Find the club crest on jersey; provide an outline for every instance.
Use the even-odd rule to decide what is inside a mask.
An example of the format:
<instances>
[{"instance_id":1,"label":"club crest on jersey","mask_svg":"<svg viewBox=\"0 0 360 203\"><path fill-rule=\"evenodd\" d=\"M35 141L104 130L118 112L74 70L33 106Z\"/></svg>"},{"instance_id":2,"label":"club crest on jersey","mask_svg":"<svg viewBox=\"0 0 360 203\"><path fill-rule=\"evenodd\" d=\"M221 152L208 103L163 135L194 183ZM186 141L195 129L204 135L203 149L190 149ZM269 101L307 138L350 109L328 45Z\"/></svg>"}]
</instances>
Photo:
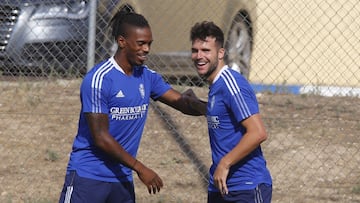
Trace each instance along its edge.
<instances>
[{"instance_id":1,"label":"club crest on jersey","mask_svg":"<svg viewBox=\"0 0 360 203\"><path fill-rule=\"evenodd\" d=\"M145 94L144 85L141 83L139 86L139 91L142 98L143 100L145 96Z\"/></svg>"}]
</instances>

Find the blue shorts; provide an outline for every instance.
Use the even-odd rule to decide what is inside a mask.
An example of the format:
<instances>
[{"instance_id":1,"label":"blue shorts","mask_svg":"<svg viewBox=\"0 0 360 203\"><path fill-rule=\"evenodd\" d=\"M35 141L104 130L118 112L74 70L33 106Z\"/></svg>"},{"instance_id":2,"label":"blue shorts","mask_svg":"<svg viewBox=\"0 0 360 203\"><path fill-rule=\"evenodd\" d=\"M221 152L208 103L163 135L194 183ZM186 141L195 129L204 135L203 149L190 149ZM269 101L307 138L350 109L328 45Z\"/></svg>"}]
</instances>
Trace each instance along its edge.
<instances>
[{"instance_id":1,"label":"blue shorts","mask_svg":"<svg viewBox=\"0 0 360 203\"><path fill-rule=\"evenodd\" d=\"M256 188L252 190L232 191L230 192L226 195L222 196L220 192L208 192L208 203L269 203L271 202L272 194L272 185L265 184L261 184L256 187Z\"/></svg>"},{"instance_id":2,"label":"blue shorts","mask_svg":"<svg viewBox=\"0 0 360 203\"><path fill-rule=\"evenodd\" d=\"M89 203L87 202L96 203L105 203L103 202L112 203L116 203L120 202L125 203L135 203L135 197L134 186L133 182L105 182L86 178L80 177L74 170L65 176L65 182L60 196L59 203L67 203L71 202L82 203Z\"/></svg>"}]
</instances>

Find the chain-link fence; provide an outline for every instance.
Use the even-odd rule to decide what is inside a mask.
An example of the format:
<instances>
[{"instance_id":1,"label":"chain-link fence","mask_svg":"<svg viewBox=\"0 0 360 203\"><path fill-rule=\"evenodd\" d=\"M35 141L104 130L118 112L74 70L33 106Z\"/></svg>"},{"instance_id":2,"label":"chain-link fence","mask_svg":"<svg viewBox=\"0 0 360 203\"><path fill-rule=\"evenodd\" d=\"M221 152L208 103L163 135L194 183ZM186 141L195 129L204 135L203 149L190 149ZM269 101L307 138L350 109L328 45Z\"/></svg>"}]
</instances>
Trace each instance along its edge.
<instances>
[{"instance_id":1,"label":"chain-link fence","mask_svg":"<svg viewBox=\"0 0 360 203\"><path fill-rule=\"evenodd\" d=\"M264 153L274 180L273 202L360 202L360 153L359 149L360 113L360 4L359 0L297 1L243 1L235 0L221 1L129 0L125 1L115 0L89 1L83 0L61 1L56 0L40 1L5 1L0 1L0 69L1 73L0 112L0 202L56 202L63 183L68 157L77 127L78 113L80 109L79 88L82 76L92 64L111 56L116 50L110 32L109 23L114 13L120 9L132 10L143 14L151 24L154 40L147 65L159 72L180 92L192 87L200 97L206 99L207 85L197 76L190 59L189 30L195 22L206 20L214 21L223 29L226 36L227 62L244 74L257 92L261 112L269 134L269 139L262 144ZM208 170L211 163L209 143L205 118L186 116L158 102L154 102L151 106L147 123L139 151L138 158L159 173L166 185L159 194L152 196L148 195L145 187L135 177L136 195L138 202L206 202Z\"/></svg>"}]
</instances>

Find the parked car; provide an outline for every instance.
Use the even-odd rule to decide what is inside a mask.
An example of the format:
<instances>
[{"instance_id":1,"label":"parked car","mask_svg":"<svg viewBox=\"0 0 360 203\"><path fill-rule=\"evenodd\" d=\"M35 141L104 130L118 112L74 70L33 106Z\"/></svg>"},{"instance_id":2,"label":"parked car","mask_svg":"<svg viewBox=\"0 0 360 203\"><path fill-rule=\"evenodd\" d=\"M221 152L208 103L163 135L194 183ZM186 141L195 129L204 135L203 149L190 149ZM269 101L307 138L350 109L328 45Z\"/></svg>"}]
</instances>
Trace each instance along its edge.
<instances>
[{"instance_id":1,"label":"parked car","mask_svg":"<svg viewBox=\"0 0 360 203\"><path fill-rule=\"evenodd\" d=\"M89 10L88 2L84 0L73 1L55 0L15 0L11 1L5 0L0 0L0 66L3 71L16 71L21 68L25 68L29 71L34 73L50 67L62 67L65 69L83 67L86 62L86 38L88 31L87 25Z\"/></svg>"},{"instance_id":2,"label":"parked car","mask_svg":"<svg viewBox=\"0 0 360 203\"><path fill-rule=\"evenodd\" d=\"M256 2L247 0L210 1L206 0L154 0L150 1L136 0L101 0L97 2L96 31L96 54L95 63L114 53L114 43L109 34L109 28L108 24L112 16L121 8L143 14L148 20L152 28L154 40L148 65L160 72L170 75L191 77L195 75L190 59L190 45L189 32L192 25L196 22L204 20L210 20L215 22L223 29L226 36L226 48L228 53L225 58L233 68L242 72L247 77L249 73L252 48L256 17ZM89 0L16 0L12 1L0 0L0 67L4 68L15 67L24 67L32 72L47 69L54 67L65 71L74 70L85 70L87 59L87 40L90 8Z\"/></svg>"}]
</instances>

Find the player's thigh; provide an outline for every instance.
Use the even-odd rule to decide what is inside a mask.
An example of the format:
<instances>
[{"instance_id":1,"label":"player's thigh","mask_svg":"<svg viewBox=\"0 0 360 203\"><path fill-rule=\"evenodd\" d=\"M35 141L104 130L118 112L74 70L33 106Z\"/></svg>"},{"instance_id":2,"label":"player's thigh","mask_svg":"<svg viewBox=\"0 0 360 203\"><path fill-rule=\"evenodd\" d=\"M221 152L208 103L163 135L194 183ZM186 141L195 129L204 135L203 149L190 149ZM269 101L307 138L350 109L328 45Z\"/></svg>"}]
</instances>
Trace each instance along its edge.
<instances>
[{"instance_id":1,"label":"player's thigh","mask_svg":"<svg viewBox=\"0 0 360 203\"><path fill-rule=\"evenodd\" d=\"M65 178L65 182L63 188L60 198L59 203L69 203L67 202L86 203L91 202L94 203L100 203L106 202L107 197L111 190L111 184L106 182L99 181L78 176L76 172L72 171L71 173L67 174Z\"/></svg>"},{"instance_id":2,"label":"player's thigh","mask_svg":"<svg viewBox=\"0 0 360 203\"><path fill-rule=\"evenodd\" d=\"M107 202L108 203L120 203L118 202L125 203L134 203L135 201L135 195L134 186L133 182L119 182L117 183L113 183L112 186L111 192L108 197Z\"/></svg>"},{"instance_id":3,"label":"player's thigh","mask_svg":"<svg viewBox=\"0 0 360 203\"><path fill-rule=\"evenodd\" d=\"M208 195L208 203L269 203L271 202L272 194L272 186L270 185L264 184L260 184L254 189L250 190L234 191L230 192L226 195L223 196L219 193L209 192Z\"/></svg>"}]
</instances>

